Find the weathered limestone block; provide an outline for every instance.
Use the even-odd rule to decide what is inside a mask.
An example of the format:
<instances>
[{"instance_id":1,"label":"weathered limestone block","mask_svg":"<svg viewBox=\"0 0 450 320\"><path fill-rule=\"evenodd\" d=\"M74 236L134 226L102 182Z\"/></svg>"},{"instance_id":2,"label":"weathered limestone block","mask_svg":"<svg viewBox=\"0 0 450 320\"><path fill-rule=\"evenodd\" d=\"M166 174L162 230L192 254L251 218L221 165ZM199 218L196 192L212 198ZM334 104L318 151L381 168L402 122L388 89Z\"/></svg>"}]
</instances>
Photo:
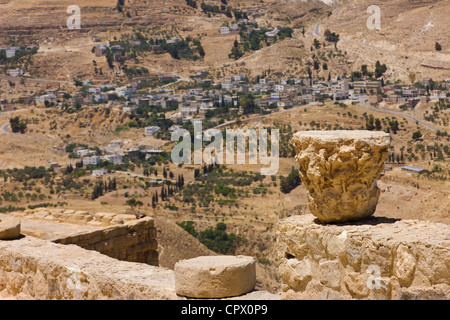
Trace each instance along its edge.
<instances>
[{"instance_id":1,"label":"weathered limestone block","mask_svg":"<svg viewBox=\"0 0 450 320\"><path fill-rule=\"evenodd\" d=\"M41 299L100 300L109 299L114 300L123 299L132 300L136 299L151 300L175 300L180 299L175 292L175 280L173 271L141 263L133 263L114 259L94 251L89 251L73 245L63 245L27 236L14 241L0 241L0 291L19 299Z\"/></svg>"},{"instance_id":2,"label":"weathered limestone block","mask_svg":"<svg viewBox=\"0 0 450 320\"><path fill-rule=\"evenodd\" d=\"M335 289L339 289L341 280L340 277L341 277L339 262L336 260L328 261L330 260L326 260L319 262L319 278L321 283L330 288Z\"/></svg>"},{"instance_id":3,"label":"weathered limestone block","mask_svg":"<svg viewBox=\"0 0 450 320\"><path fill-rule=\"evenodd\" d=\"M306 258L300 261L294 258L292 259L287 259L281 264L279 269L279 273L283 281L288 287L293 289L296 291L304 291L308 283L309 283L313 276L312 271L311 263L310 259Z\"/></svg>"},{"instance_id":4,"label":"weathered limestone block","mask_svg":"<svg viewBox=\"0 0 450 320\"><path fill-rule=\"evenodd\" d=\"M16 239L20 236L21 228L21 223L19 219L14 217L3 214L0 214L0 240L9 240Z\"/></svg>"},{"instance_id":5,"label":"weathered limestone block","mask_svg":"<svg viewBox=\"0 0 450 320\"><path fill-rule=\"evenodd\" d=\"M384 168L384 162L388 155L387 151L390 144L390 135L383 132L378 132L356 130L352 131L315 131L297 132L292 139L296 153L296 159L299 165L299 170L301 179L307 189L311 212L323 223L340 222L368 217L374 213L379 198L380 192L376 182Z\"/></svg>"},{"instance_id":6,"label":"weathered limestone block","mask_svg":"<svg viewBox=\"0 0 450 320\"><path fill-rule=\"evenodd\" d=\"M425 299L432 297L439 299L450 299L450 227L445 224L414 220L400 220L377 217L370 217L364 220L348 222L340 224L319 224L313 215L293 216L282 220L276 225L278 250L280 259L279 274L286 290L282 298L323 299L337 298L352 299Z\"/></svg>"},{"instance_id":7,"label":"weathered limestone block","mask_svg":"<svg viewBox=\"0 0 450 320\"><path fill-rule=\"evenodd\" d=\"M175 264L175 284L177 295L195 298L220 298L238 296L249 292L254 289L256 282L256 265L253 257L241 256L204 256L180 261Z\"/></svg>"}]
</instances>

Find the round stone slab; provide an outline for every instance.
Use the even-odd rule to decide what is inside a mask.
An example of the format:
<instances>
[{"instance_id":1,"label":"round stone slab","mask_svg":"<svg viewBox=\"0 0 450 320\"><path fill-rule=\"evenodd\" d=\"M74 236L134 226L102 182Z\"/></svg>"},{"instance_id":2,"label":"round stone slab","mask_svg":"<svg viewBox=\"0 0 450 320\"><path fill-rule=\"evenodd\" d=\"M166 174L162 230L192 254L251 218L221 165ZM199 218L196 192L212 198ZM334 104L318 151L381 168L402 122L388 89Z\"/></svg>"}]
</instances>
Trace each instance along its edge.
<instances>
[{"instance_id":1,"label":"round stone slab","mask_svg":"<svg viewBox=\"0 0 450 320\"><path fill-rule=\"evenodd\" d=\"M202 256L196 258L178 261L175 265L175 279L176 293L181 296L196 298L223 298L243 295L253 290L256 283L256 265L253 257L243 256Z\"/></svg>"},{"instance_id":2,"label":"round stone slab","mask_svg":"<svg viewBox=\"0 0 450 320\"><path fill-rule=\"evenodd\" d=\"M20 220L17 218L9 216L4 214L0 214L0 240L9 240L16 239L20 236L21 224Z\"/></svg>"},{"instance_id":3,"label":"round stone slab","mask_svg":"<svg viewBox=\"0 0 450 320\"><path fill-rule=\"evenodd\" d=\"M295 133L292 140L296 154L296 159L299 165L300 177L306 188L311 212L323 223L342 222L366 218L374 213L381 193L376 182L384 168L384 163L388 155L388 150L390 143L390 134L383 132L378 132L359 130L345 130L341 131L308 131Z\"/></svg>"}]
</instances>

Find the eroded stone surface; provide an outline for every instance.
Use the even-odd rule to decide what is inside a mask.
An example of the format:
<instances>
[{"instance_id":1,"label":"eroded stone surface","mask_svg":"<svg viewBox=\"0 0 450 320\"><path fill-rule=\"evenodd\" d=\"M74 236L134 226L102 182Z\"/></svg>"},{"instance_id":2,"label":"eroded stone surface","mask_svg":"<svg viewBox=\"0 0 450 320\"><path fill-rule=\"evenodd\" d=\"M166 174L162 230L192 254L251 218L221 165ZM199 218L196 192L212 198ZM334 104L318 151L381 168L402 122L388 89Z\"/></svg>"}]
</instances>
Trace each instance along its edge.
<instances>
[{"instance_id":1,"label":"eroded stone surface","mask_svg":"<svg viewBox=\"0 0 450 320\"><path fill-rule=\"evenodd\" d=\"M14 217L3 214L0 214L0 240L9 240L16 239L20 236L21 228L21 224L20 220Z\"/></svg>"},{"instance_id":2,"label":"eroded stone surface","mask_svg":"<svg viewBox=\"0 0 450 320\"><path fill-rule=\"evenodd\" d=\"M377 132L356 130L354 131L316 131L296 132L292 140L297 155L296 159L299 165L299 170L301 179L307 189L311 212L323 223L340 222L364 218L372 215L375 211L380 193L376 183L383 169L390 143L390 135L383 132Z\"/></svg>"},{"instance_id":3,"label":"eroded stone surface","mask_svg":"<svg viewBox=\"0 0 450 320\"><path fill-rule=\"evenodd\" d=\"M286 287L282 299L332 299L336 298L353 299L443 299L450 299L450 227L445 224L414 220L400 220L376 217L339 224L318 224L312 214L286 218L277 224L277 245L279 246L280 260L279 274Z\"/></svg>"},{"instance_id":4,"label":"eroded stone surface","mask_svg":"<svg viewBox=\"0 0 450 320\"><path fill-rule=\"evenodd\" d=\"M253 257L241 256L203 256L195 258L181 261L175 264L175 279L176 291L178 295L194 298L220 298L238 296L248 293L254 289L256 282L256 265Z\"/></svg>"},{"instance_id":5,"label":"eroded stone surface","mask_svg":"<svg viewBox=\"0 0 450 320\"><path fill-rule=\"evenodd\" d=\"M63 245L27 236L18 240L12 241L0 241L0 293L19 299L77 299L85 300L123 299L127 300L144 299L166 300L181 299L175 293L174 271L141 263L135 263L117 260L91 250L86 250L74 245Z\"/></svg>"}]
</instances>

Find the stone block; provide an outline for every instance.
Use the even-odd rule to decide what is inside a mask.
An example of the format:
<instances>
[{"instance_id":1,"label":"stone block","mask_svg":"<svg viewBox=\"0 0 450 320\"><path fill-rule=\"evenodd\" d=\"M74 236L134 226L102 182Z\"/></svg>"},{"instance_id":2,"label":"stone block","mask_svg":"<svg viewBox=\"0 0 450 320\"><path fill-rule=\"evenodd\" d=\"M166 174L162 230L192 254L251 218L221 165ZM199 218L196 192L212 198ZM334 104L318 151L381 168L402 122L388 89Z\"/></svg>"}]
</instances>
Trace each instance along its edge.
<instances>
[{"instance_id":1,"label":"stone block","mask_svg":"<svg viewBox=\"0 0 450 320\"><path fill-rule=\"evenodd\" d=\"M3 214L0 214L0 240L9 240L16 239L20 236L21 228L21 224L20 219L19 219L15 217Z\"/></svg>"},{"instance_id":2,"label":"stone block","mask_svg":"<svg viewBox=\"0 0 450 320\"><path fill-rule=\"evenodd\" d=\"M256 266L254 258L243 256L206 256L187 260L182 260L175 264L175 281L176 293L179 295L194 298L219 298L239 296L249 292L254 289L256 282Z\"/></svg>"}]
</instances>

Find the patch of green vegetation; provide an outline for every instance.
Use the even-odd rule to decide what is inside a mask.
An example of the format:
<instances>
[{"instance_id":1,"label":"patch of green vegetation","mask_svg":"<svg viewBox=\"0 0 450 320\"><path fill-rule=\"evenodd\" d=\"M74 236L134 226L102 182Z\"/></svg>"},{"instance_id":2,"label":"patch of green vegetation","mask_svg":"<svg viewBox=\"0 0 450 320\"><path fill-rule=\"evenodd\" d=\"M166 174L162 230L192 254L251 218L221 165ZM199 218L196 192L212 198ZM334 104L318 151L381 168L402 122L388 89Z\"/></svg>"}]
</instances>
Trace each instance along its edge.
<instances>
[{"instance_id":1,"label":"patch of green vegetation","mask_svg":"<svg viewBox=\"0 0 450 320\"><path fill-rule=\"evenodd\" d=\"M209 228L205 230L198 232L195 229L195 222L191 221L184 221L177 224L194 237L199 239L200 242L210 249L218 253L225 254L234 254L235 250L240 243L244 242L246 241L233 233L227 233L226 230L227 227L225 223L221 222L216 224L215 228Z\"/></svg>"}]
</instances>

